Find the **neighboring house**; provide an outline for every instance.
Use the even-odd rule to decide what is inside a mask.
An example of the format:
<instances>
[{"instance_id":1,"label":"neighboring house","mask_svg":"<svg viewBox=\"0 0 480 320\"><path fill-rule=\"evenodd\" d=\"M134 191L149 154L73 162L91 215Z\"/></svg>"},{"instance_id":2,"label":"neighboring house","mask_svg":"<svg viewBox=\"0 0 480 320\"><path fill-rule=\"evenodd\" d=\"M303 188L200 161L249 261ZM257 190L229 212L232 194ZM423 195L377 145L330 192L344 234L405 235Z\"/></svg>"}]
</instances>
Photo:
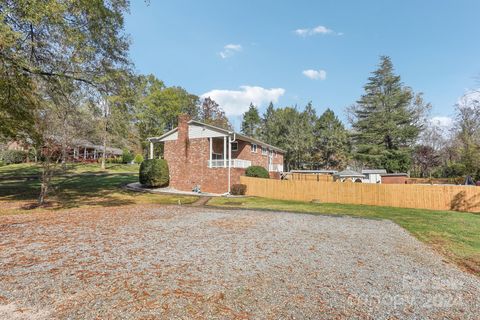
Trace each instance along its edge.
<instances>
[{"instance_id":1,"label":"neighboring house","mask_svg":"<svg viewBox=\"0 0 480 320\"><path fill-rule=\"evenodd\" d=\"M150 143L149 157L153 158L155 143L164 143L163 157L168 163L170 174L170 186L176 189L189 192L198 186L202 192L221 193L229 192L231 185L239 183L241 177L249 166L262 166L268 170L272 178L279 178L283 168L284 150L244 135L189 119L188 115L180 115L178 127L158 137L152 137L147 139Z\"/></svg>"},{"instance_id":2,"label":"neighboring house","mask_svg":"<svg viewBox=\"0 0 480 320\"><path fill-rule=\"evenodd\" d=\"M361 173L366 176L365 177L363 180L363 183L381 183L382 181L382 174L387 174L387 171L384 169L363 169Z\"/></svg>"},{"instance_id":3,"label":"neighboring house","mask_svg":"<svg viewBox=\"0 0 480 320\"><path fill-rule=\"evenodd\" d=\"M95 161L103 156L103 146L94 144L89 141L81 139L73 139L67 147L67 161L84 162L91 162ZM10 141L6 146L6 150L13 150L28 151L31 147L30 145L16 141ZM107 147L106 150L106 158L114 158L122 155L123 151L119 148ZM54 141L59 154L61 151L61 144L60 139L53 137Z\"/></svg>"},{"instance_id":4,"label":"neighboring house","mask_svg":"<svg viewBox=\"0 0 480 320\"><path fill-rule=\"evenodd\" d=\"M74 139L71 144L67 151L68 156L67 156L70 161L80 161L91 162L103 157L103 145L96 145L86 140L80 140ZM121 149L117 148L110 147L106 147L106 153L105 158L107 159L122 156L123 152Z\"/></svg>"}]
</instances>

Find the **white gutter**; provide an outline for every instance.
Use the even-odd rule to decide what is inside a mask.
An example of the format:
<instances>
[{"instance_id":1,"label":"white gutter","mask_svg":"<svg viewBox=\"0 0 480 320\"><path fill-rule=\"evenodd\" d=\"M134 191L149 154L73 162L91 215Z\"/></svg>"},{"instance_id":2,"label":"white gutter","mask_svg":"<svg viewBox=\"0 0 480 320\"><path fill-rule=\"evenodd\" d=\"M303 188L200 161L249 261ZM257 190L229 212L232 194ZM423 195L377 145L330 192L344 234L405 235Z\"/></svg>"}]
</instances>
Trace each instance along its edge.
<instances>
[{"instance_id":1,"label":"white gutter","mask_svg":"<svg viewBox=\"0 0 480 320\"><path fill-rule=\"evenodd\" d=\"M231 145L233 141L234 143L236 139L236 136L234 132L233 134L233 139L232 141L230 134L229 136L229 140L228 151L229 155L228 156L229 160L228 171L228 194L230 194L231 190L231 153L232 149Z\"/></svg>"}]
</instances>

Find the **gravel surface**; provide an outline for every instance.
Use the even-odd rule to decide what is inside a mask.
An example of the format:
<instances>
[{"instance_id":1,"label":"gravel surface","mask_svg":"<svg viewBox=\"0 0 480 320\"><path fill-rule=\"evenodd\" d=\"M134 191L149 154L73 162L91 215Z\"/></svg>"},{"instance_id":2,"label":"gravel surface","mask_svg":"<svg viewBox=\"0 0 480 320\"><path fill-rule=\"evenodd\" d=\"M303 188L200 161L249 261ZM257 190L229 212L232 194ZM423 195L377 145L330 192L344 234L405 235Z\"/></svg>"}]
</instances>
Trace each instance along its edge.
<instances>
[{"instance_id":1,"label":"gravel surface","mask_svg":"<svg viewBox=\"0 0 480 320\"><path fill-rule=\"evenodd\" d=\"M340 319L344 318L405 319L444 318L477 319L480 314L480 280L443 261L441 257L393 223L386 221L259 211L235 211L173 206L134 205L126 207L63 211L0 217L0 319L7 319L212 319Z\"/></svg>"}]
</instances>

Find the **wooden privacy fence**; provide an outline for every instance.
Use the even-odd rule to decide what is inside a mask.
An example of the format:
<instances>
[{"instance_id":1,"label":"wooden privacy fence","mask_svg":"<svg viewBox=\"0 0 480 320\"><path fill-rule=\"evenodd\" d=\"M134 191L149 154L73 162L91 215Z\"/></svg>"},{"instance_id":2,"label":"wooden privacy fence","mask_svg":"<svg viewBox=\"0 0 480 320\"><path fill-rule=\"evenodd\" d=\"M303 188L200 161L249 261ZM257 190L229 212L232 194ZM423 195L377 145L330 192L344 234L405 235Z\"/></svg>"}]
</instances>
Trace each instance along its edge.
<instances>
[{"instance_id":1,"label":"wooden privacy fence","mask_svg":"<svg viewBox=\"0 0 480 320\"><path fill-rule=\"evenodd\" d=\"M480 212L480 187L468 186L411 185L401 184L397 185L329 182L281 180L253 178L242 176L241 183L247 185L247 195L286 200L315 201L326 203L361 204L366 205L441 210L450 210L474 212Z\"/></svg>"}]
</instances>

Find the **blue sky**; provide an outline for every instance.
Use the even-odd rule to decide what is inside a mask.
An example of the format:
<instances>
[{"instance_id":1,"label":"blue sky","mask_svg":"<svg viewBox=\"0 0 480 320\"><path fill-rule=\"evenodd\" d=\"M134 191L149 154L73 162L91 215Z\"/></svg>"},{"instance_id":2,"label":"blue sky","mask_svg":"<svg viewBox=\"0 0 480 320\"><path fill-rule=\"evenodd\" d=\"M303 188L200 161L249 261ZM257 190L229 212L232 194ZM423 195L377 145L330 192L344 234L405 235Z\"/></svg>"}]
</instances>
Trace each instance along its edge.
<instances>
[{"instance_id":1,"label":"blue sky","mask_svg":"<svg viewBox=\"0 0 480 320\"><path fill-rule=\"evenodd\" d=\"M404 83L418 92L424 92L426 100L433 104L431 117L452 117L454 103L467 91L480 86L478 78L480 74L480 0L434 0L296 1L208 1L181 0L161 1L151 0L149 6L140 0L132 1L131 11L126 20L126 31L132 36L131 57L138 72L154 74L168 85L178 85L199 96L210 95L222 105L237 128L240 122L238 115L245 111L252 99L263 111L269 100L274 100L276 106L298 105L301 109L308 101L312 101L319 115L329 106L345 121L345 109L359 98L369 75L375 69L381 55L389 55Z\"/></svg>"}]
</instances>

